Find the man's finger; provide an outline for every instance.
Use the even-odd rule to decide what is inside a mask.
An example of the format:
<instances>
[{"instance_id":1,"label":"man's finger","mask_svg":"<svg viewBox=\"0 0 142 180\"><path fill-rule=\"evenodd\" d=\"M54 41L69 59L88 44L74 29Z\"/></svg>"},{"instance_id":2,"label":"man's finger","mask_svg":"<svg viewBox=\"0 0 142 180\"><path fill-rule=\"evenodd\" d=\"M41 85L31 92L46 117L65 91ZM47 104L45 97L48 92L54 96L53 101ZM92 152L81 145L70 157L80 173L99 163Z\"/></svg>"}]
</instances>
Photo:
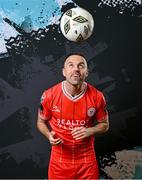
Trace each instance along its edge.
<instances>
[{"instance_id":1,"label":"man's finger","mask_svg":"<svg viewBox=\"0 0 142 180\"><path fill-rule=\"evenodd\" d=\"M84 138L85 136L85 134L84 133L80 133L80 134L73 135L74 140L75 139L80 138Z\"/></svg>"},{"instance_id":2,"label":"man's finger","mask_svg":"<svg viewBox=\"0 0 142 180\"><path fill-rule=\"evenodd\" d=\"M62 143L64 141L60 140L51 144L54 145L58 145Z\"/></svg>"},{"instance_id":3,"label":"man's finger","mask_svg":"<svg viewBox=\"0 0 142 180\"><path fill-rule=\"evenodd\" d=\"M85 132L85 130L83 129L82 129L72 132L72 136L74 136Z\"/></svg>"},{"instance_id":4,"label":"man's finger","mask_svg":"<svg viewBox=\"0 0 142 180\"><path fill-rule=\"evenodd\" d=\"M53 145L54 143L55 145L60 143L64 141L63 140L59 138L55 138L57 139L51 139L50 143Z\"/></svg>"},{"instance_id":5,"label":"man's finger","mask_svg":"<svg viewBox=\"0 0 142 180\"><path fill-rule=\"evenodd\" d=\"M74 128L71 132L72 133L74 133L82 130L84 127L76 127L78 128Z\"/></svg>"}]
</instances>

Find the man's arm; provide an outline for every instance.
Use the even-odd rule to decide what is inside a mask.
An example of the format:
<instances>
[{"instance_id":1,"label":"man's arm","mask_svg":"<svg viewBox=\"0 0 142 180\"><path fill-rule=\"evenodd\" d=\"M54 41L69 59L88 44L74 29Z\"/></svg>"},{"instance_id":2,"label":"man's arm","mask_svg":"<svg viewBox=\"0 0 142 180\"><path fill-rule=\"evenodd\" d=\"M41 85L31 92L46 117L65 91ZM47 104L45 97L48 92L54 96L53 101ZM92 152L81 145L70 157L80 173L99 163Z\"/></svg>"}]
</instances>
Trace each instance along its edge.
<instances>
[{"instance_id":1,"label":"man's arm","mask_svg":"<svg viewBox=\"0 0 142 180\"><path fill-rule=\"evenodd\" d=\"M38 116L37 123L37 129L49 140L52 145L58 145L62 143L62 139L60 138L55 138L55 132L54 131L50 131L48 127L47 128L47 124L46 121L42 119L42 118Z\"/></svg>"},{"instance_id":2,"label":"man's arm","mask_svg":"<svg viewBox=\"0 0 142 180\"><path fill-rule=\"evenodd\" d=\"M83 139L92 135L105 133L109 128L109 125L108 116L107 119L103 120L99 122L98 123L98 124L92 127L87 128L85 127L78 127L72 130L72 134L73 138L77 140L82 139Z\"/></svg>"},{"instance_id":3,"label":"man's arm","mask_svg":"<svg viewBox=\"0 0 142 180\"><path fill-rule=\"evenodd\" d=\"M95 126L90 128L90 131L92 131L92 134L102 134L106 132L107 130L108 132L109 126L108 116L107 119L103 120L100 121L102 122L98 122Z\"/></svg>"}]
</instances>

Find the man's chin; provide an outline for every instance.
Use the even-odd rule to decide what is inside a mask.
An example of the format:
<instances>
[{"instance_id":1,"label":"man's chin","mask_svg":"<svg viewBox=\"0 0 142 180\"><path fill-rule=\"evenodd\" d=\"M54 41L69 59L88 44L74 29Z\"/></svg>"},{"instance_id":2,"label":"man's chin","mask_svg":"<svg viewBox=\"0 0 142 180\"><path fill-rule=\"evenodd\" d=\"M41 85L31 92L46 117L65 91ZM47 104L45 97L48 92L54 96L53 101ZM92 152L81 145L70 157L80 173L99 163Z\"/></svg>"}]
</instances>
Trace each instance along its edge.
<instances>
[{"instance_id":1,"label":"man's chin","mask_svg":"<svg viewBox=\"0 0 142 180\"><path fill-rule=\"evenodd\" d=\"M74 81L70 83L75 86L78 85L82 84L82 82L80 81Z\"/></svg>"}]
</instances>

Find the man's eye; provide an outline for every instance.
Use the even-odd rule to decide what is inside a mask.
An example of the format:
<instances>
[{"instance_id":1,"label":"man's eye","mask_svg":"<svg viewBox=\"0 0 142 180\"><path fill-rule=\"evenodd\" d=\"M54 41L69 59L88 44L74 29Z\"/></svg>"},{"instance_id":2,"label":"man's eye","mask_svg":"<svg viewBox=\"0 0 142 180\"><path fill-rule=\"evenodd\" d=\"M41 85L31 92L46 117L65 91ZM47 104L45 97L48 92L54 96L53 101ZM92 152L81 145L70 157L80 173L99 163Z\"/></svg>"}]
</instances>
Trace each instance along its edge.
<instances>
[{"instance_id":1,"label":"man's eye","mask_svg":"<svg viewBox=\"0 0 142 180\"><path fill-rule=\"evenodd\" d=\"M86 66L84 64L80 64L79 67L80 68L84 68Z\"/></svg>"},{"instance_id":2,"label":"man's eye","mask_svg":"<svg viewBox=\"0 0 142 180\"><path fill-rule=\"evenodd\" d=\"M70 64L67 66L72 67L73 67L73 64Z\"/></svg>"}]
</instances>

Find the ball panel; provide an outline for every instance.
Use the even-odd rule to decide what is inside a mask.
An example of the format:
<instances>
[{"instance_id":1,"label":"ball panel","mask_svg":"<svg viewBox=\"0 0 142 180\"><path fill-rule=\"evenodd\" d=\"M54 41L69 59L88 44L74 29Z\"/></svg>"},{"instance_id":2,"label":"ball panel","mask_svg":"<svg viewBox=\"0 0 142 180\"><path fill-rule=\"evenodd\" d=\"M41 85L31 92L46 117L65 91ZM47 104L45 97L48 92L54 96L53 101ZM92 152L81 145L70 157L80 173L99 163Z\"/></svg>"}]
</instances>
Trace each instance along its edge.
<instances>
[{"instance_id":1,"label":"ball panel","mask_svg":"<svg viewBox=\"0 0 142 180\"><path fill-rule=\"evenodd\" d=\"M70 20L68 20L66 24L64 26L64 31L66 35L70 29Z\"/></svg>"},{"instance_id":2,"label":"ball panel","mask_svg":"<svg viewBox=\"0 0 142 180\"><path fill-rule=\"evenodd\" d=\"M74 18L71 20L78 22L79 23L83 23L88 21L85 17L81 16L78 16Z\"/></svg>"},{"instance_id":3,"label":"ball panel","mask_svg":"<svg viewBox=\"0 0 142 180\"><path fill-rule=\"evenodd\" d=\"M70 10L72 9L68 10L65 14L70 17L72 17L72 10Z\"/></svg>"},{"instance_id":4,"label":"ball panel","mask_svg":"<svg viewBox=\"0 0 142 180\"><path fill-rule=\"evenodd\" d=\"M79 36L76 38L76 42L82 42L84 40L82 35L80 33Z\"/></svg>"}]
</instances>

